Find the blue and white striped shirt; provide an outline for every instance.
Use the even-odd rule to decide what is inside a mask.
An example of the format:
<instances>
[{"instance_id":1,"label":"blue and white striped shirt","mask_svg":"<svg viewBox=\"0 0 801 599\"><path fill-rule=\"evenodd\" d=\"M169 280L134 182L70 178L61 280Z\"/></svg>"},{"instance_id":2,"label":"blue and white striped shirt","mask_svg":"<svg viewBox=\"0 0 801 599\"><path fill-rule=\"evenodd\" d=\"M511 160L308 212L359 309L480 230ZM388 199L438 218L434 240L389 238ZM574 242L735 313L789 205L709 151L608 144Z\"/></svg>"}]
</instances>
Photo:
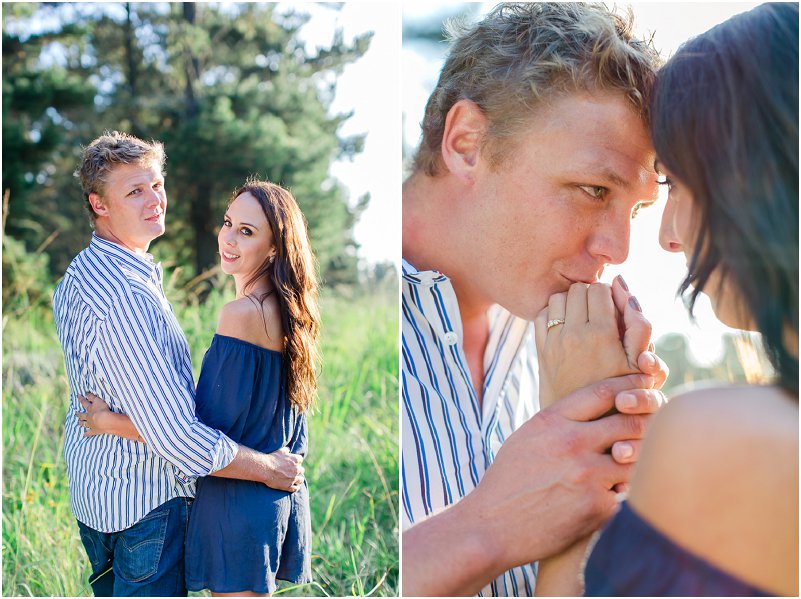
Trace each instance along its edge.
<instances>
[{"instance_id":1,"label":"blue and white striped shirt","mask_svg":"<svg viewBox=\"0 0 801 599\"><path fill-rule=\"evenodd\" d=\"M195 478L226 467L236 455L238 445L220 432L203 425L195 415L194 384L188 344L163 291L161 268L150 260L93 234L91 242L72 262L55 291L53 302L56 328L63 349L70 387L70 400L66 418L65 455L72 510L77 520L100 532L117 532L131 526L152 510L175 497L194 497ZM75 395L89 391L105 399L112 411L129 415L146 444L107 434L86 438L74 414L82 409Z\"/></svg>"},{"instance_id":2,"label":"blue and white striped shirt","mask_svg":"<svg viewBox=\"0 0 801 599\"><path fill-rule=\"evenodd\" d=\"M402 505L404 529L466 496L479 482L506 438L538 411L538 368L532 323L514 316L496 304L489 312L490 337L484 356L484 384L482 405L477 401L463 347L462 323L457 299L449 279L438 271L418 271L404 259L402 283ZM534 592L537 564L529 564L507 571L482 590L481 595L504 596L530 596Z\"/></svg>"}]
</instances>

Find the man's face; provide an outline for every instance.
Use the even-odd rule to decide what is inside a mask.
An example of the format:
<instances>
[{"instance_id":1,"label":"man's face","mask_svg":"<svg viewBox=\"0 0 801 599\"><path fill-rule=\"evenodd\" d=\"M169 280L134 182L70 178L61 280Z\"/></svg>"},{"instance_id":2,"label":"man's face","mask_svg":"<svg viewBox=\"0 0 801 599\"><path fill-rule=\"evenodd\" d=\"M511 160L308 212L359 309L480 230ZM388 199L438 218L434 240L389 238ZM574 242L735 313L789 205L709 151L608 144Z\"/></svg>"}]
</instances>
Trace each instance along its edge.
<instances>
[{"instance_id":1,"label":"man's face","mask_svg":"<svg viewBox=\"0 0 801 599\"><path fill-rule=\"evenodd\" d=\"M132 164L115 166L108 176L104 193L99 198L105 210L99 213L96 225L99 233L107 232L130 249L136 251L146 251L152 241L165 232L165 217L167 198L161 169L156 162L149 165Z\"/></svg>"},{"instance_id":2,"label":"man's face","mask_svg":"<svg viewBox=\"0 0 801 599\"><path fill-rule=\"evenodd\" d=\"M557 99L537 110L528 128L516 136L502 163L493 167L486 158L490 150L484 151L475 175L476 200L469 208L473 212L464 242L472 240L478 291L518 316L532 319L554 293L567 290L572 282L594 282L600 277L605 265L622 263L628 255L631 222L638 209L655 201L657 193L657 176L654 170L654 154L646 127L621 94L596 94L574 93Z\"/></svg>"}]
</instances>

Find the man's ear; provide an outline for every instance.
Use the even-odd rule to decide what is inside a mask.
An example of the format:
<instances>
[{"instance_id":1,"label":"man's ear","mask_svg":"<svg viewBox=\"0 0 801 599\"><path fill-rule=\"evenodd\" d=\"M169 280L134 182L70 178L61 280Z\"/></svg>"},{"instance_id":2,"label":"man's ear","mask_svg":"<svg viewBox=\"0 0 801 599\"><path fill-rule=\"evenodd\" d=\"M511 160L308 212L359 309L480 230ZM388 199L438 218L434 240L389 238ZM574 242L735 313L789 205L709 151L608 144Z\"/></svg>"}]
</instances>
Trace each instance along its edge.
<instances>
[{"instance_id":1,"label":"man's ear","mask_svg":"<svg viewBox=\"0 0 801 599\"><path fill-rule=\"evenodd\" d=\"M109 211L106 203L99 194L93 192L88 195L88 200L93 210L98 217L105 216L109 216Z\"/></svg>"},{"instance_id":2,"label":"man's ear","mask_svg":"<svg viewBox=\"0 0 801 599\"><path fill-rule=\"evenodd\" d=\"M443 161L449 171L461 179L471 183L474 179L473 173L480 159L482 141L486 131L487 119L480 107L474 101L463 99L453 105L447 115L442 139L441 152Z\"/></svg>"}]
</instances>

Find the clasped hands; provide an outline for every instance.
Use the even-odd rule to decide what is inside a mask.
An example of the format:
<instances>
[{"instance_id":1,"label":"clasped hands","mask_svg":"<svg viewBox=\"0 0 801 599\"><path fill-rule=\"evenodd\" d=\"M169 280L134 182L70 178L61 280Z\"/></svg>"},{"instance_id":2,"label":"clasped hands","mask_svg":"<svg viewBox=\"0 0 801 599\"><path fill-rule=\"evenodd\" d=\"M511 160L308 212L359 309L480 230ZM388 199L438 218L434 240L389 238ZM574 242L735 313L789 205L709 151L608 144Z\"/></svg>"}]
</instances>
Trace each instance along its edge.
<instances>
[{"instance_id":1,"label":"clasped hands","mask_svg":"<svg viewBox=\"0 0 801 599\"><path fill-rule=\"evenodd\" d=\"M560 399L601 380L642 374L641 388L626 389L615 397L614 407L593 420L612 423L613 419L628 419L628 424L618 428L616 437L607 438L603 443L613 442L607 448L615 462L607 465L617 478L606 479L613 482L610 492L618 493L627 491L631 465L637 460L640 444L650 417L666 400L659 389L665 382L668 371L666 366L653 352L654 347L650 339L652 330L639 304L620 277L616 277L612 285L575 283L567 292L553 295L535 320L535 332L540 368L540 401L543 408L560 406ZM588 549L589 536L582 536L578 542L540 562L537 595L579 595L583 593L579 572ZM631 430L631 438L621 438L620 431Z\"/></svg>"},{"instance_id":2,"label":"clasped hands","mask_svg":"<svg viewBox=\"0 0 801 599\"><path fill-rule=\"evenodd\" d=\"M652 376L653 382L649 388L628 390L616 399L616 408L609 413L619 412L647 415L657 410L666 400L659 390L667 378L668 368L653 352L654 347L651 338L652 326L644 316L636 299L629 291L621 277L616 277L612 285L575 283L568 291L552 295L547 306L535 318L535 333L540 370L540 406L545 408L573 392L590 384L607 378L640 373ZM638 438L614 443L611 449L614 458L621 463L633 462L639 447Z\"/></svg>"}]
</instances>

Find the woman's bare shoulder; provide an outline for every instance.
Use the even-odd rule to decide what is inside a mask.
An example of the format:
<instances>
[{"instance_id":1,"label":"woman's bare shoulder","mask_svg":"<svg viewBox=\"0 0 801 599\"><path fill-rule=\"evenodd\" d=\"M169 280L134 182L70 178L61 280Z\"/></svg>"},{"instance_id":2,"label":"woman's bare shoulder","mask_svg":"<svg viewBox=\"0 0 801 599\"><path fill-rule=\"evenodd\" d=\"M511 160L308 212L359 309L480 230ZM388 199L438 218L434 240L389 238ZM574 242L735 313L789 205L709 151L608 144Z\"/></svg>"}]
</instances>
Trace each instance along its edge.
<instances>
[{"instance_id":1,"label":"woman's bare shoulder","mask_svg":"<svg viewBox=\"0 0 801 599\"><path fill-rule=\"evenodd\" d=\"M680 545L752 585L778 594L797 594L798 576L798 401L778 388L744 385L701 389L676 396L657 414L647 434L632 482L630 499L632 507L656 528Z\"/></svg>"},{"instance_id":2,"label":"woman's bare shoulder","mask_svg":"<svg viewBox=\"0 0 801 599\"><path fill-rule=\"evenodd\" d=\"M224 305L219 313L216 333L232 337L272 350L283 351L283 332L278 304L275 296L269 295L260 305L247 297L236 299Z\"/></svg>"}]
</instances>

